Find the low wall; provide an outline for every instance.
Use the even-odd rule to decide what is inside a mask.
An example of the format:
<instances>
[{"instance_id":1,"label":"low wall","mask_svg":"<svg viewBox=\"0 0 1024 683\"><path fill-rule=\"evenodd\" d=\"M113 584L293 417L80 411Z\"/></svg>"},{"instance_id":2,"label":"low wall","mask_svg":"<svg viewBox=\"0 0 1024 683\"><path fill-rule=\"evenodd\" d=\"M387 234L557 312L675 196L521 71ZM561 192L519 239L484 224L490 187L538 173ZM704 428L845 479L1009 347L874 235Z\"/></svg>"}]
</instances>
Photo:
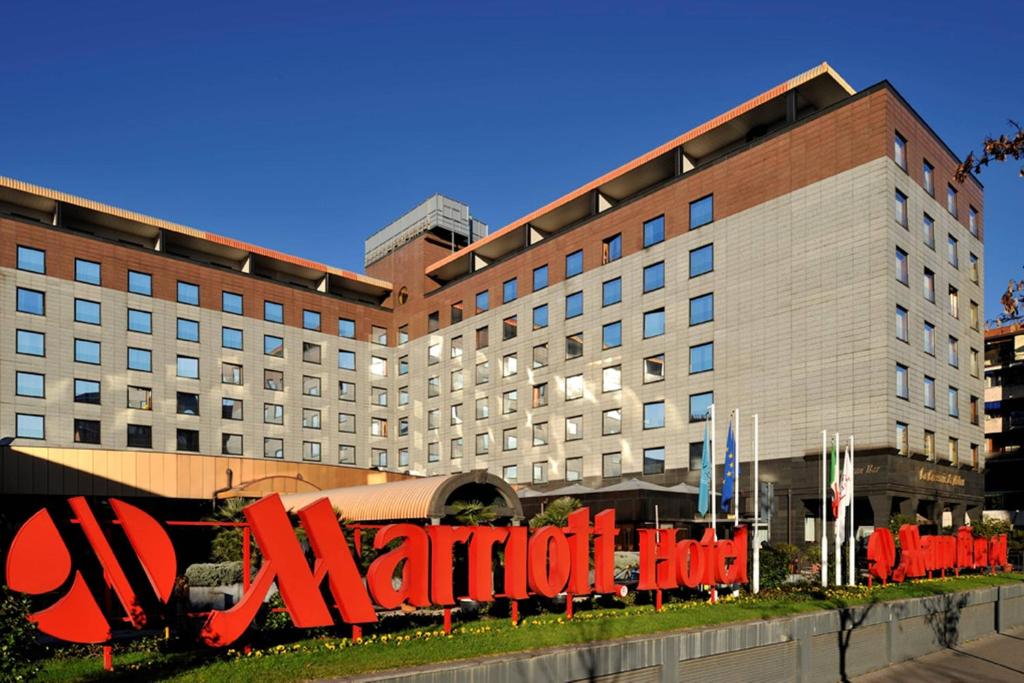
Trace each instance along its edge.
<instances>
[{"instance_id":1,"label":"low wall","mask_svg":"<svg viewBox=\"0 0 1024 683\"><path fill-rule=\"evenodd\" d=\"M478 683L500 681L597 681L601 683L664 683L699 680L745 683L790 681L804 683L841 680L933 652L956 644L1024 625L1024 583L944 595L895 601L763 621L629 638L622 640L477 659L366 676L356 680L414 683Z\"/></svg>"}]
</instances>

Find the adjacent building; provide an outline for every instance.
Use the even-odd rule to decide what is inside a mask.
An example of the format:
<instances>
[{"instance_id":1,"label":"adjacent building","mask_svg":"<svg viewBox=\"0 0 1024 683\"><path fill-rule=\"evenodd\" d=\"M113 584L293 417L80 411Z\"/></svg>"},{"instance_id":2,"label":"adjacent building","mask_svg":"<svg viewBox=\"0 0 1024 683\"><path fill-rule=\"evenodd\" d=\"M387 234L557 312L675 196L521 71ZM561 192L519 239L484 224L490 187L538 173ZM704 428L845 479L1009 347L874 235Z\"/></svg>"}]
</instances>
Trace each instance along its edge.
<instances>
[{"instance_id":1,"label":"adjacent building","mask_svg":"<svg viewBox=\"0 0 1024 683\"><path fill-rule=\"evenodd\" d=\"M741 409L740 460L750 462L753 414L759 415L763 479L773 485L772 537L797 543L818 533L821 431L856 436L858 525L882 524L895 512L954 522L979 515L983 499L982 374L983 192L977 180L953 181L957 158L887 81L856 92L825 63L783 83L491 233L459 202L437 195L366 240L364 276L10 180L0 180L0 282L5 328L0 341L0 430L37 459L78 462L82 451L126 452L142 464L157 451L170 457L207 456L427 475L486 469L512 483L541 491L574 482L598 489L634 478L668 486L697 482L706 413L716 405L718 450L722 454L731 410ZM741 490L749 490L750 467L744 467ZM27 485L4 478L7 491Z\"/></svg>"},{"instance_id":2,"label":"adjacent building","mask_svg":"<svg viewBox=\"0 0 1024 683\"><path fill-rule=\"evenodd\" d=\"M1015 322L985 331L985 433L987 444L987 454L985 478L986 509L1007 511L1018 525L1024 524L1021 514L1024 509L1024 322Z\"/></svg>"}]
</instances>

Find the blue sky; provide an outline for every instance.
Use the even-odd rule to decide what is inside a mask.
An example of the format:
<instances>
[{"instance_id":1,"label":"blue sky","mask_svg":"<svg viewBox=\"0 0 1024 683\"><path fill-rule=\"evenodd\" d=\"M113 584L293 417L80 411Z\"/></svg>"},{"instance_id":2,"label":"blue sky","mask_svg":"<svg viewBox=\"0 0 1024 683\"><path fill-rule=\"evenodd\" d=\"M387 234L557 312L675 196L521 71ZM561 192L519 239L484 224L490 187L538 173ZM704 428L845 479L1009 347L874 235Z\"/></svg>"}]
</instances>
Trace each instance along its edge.
<instances>
[{"instance_id":1,"label":"blue sky","mask_svg":"<svg viewBox=\"0 0 1024 683\"><path fill-rule=\"evenodd\" d=\"M0 66L4 95L0 109L0 173L360 271L364 237L436 191L467 201L478 216L497 228L596 176L806 68L827 59L857 89L888 78L959 155L978 148L983 134L1007 131L1007 118L1024 119L1024 59L1008 28L1024 22L1024 2L857 2L830 9L822 2L551 3L266 3L255 1L226 3L7 3ZM1024 180L1016 176L1020 163L986 169L986 313L991 318L1008 277L1024 277L1024 251L1018 237L1024 212Z\"/></svg>"}]
</instances>

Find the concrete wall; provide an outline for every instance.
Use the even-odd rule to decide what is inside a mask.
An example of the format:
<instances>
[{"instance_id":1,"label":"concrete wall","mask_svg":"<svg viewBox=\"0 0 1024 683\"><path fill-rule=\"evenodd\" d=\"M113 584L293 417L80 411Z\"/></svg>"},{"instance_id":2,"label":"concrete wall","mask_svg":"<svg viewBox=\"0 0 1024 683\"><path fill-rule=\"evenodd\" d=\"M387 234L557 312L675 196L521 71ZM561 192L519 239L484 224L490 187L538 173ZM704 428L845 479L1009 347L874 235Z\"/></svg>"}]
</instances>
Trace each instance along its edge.
<instances>
[{"instance_id":1,"label":"concrete wall","mask_svg":"<svg viewBox=\"0 0 1024 683\"><path fill-rule=\"evenodd\" d=\"M364 677L357 680L429 683L454 683L486 681L599 681L603 683L665 683L687 680L713 680L723 683L838 681L923 655L949 646L1024 625L1024 583L1006 586L763 621L750 622L703 630L690 630L572 648L553 649L416 669Z\"/></svg>"}]
</instances>

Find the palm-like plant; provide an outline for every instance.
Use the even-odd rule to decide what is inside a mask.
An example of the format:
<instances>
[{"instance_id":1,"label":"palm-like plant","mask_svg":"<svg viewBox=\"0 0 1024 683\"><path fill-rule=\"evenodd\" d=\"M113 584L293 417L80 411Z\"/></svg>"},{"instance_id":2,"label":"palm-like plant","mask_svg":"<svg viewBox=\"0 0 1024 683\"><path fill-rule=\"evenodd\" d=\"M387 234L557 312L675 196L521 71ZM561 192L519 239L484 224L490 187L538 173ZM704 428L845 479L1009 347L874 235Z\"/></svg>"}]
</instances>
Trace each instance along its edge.
<instances>
[{"instance_id":1,"label":"palm-like plant","mask_svg":"<svg viewBox=\"0 0 1024 683\"><path fill-rule=\"evenodd\" d=\"M535 515L530 521L530 528L537 528L548 526L564 527L567 523L567 519L570 514L581 507L581 500L568 496L564 496L553 501L545 507L543 511Z\"/></svg>"},{"instance_id":2,"label":"palm-like plant","mask_svg":"<svg viewBox=\"0 0 1024 683\"><path fill-rule=\"evenodd\" d=\"M457 501L452 504L453 513L452 515L460 525L469 526L477 526L493 522L498 516L494 505L486 505L480 501L476 500L471 500L467 501Z\"/></svg>"}]
</instances>

